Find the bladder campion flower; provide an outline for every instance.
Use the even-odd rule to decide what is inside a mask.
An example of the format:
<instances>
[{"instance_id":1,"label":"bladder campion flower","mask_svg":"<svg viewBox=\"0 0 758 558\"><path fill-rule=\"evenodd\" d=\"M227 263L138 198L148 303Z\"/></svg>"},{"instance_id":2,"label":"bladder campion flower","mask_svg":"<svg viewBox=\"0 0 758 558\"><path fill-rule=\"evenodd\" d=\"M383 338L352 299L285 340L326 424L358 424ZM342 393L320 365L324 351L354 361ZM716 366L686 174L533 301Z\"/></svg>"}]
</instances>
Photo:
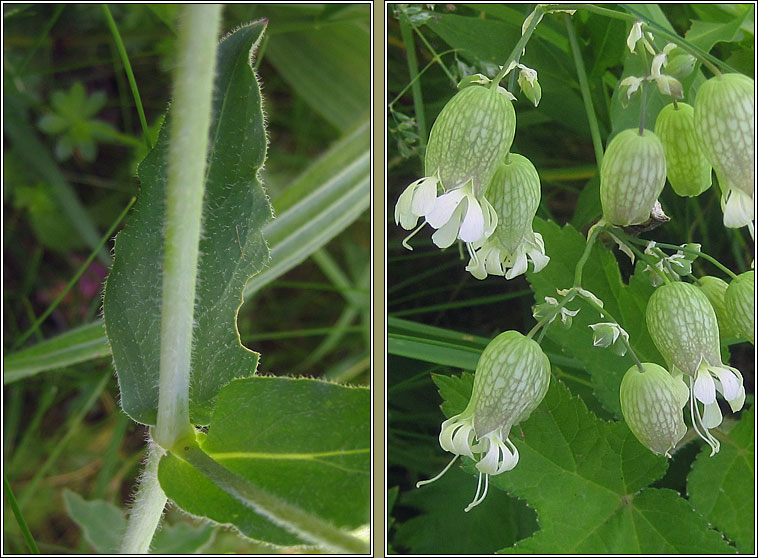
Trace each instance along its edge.
<instances>
[{"instance_id":1,"label":"bladder campion flower","mask_svg":"<svg viewBox=\"0 0 758 558\"><path fill-rule=\"evenodd\" d=\"M640 442L654 452L671 457L670 452L686 432L683 416L683 408L688 400L689 392L681 377L674 378L662 367L653 363L643 363L640 368L636 365L632 366L623 377L620 389L620 398L622 413L630 429Z\"/></svg>"},{"instance_id":2,"label":"bladder campion flower","mask_svg":"<svg viewBox=\"0 0 758 558\"><path fill-rule=\"evenodd\" d=\"M434 478L417 483L417 487L433 482L442 476L461 454L474 460L479 474L477 489L474 499L464 510L468 511L483 501L488 489L488 477L513 469L519 461L518 450L508 438L512 427L528 418L546 395L550 378L550 363L538 343L516 331L507 331L499 335L489 343L482 353L477 365L471 397L465 411L442 422L439 438L441 448L455 455L442 472ZM484 475L484 487L482 491L482 479Z\"/></svg>"},{"instance_id":3,"label":"bladder campion flower","mask_svg":"<svg viewBox=\"0 0 758 558\"><path fill-rule=\"evenodd\" d=\"M718 426L723 420L716 398L716 392L721 392L734 412L742 408L745 397L742 376L738 370L722 363L720 354L719 333L716 315L707 297L695 286L688 283L675 281L658 288L650 298L646 311L646 319L649 332L654 343L668 364L675 379L681 374L688 376L690 391L690 409L693 425L699 435L711 445L712 455L719 451L719 442L710 434L709 429ZM698 402L703 404L702 414Z\"/></svg>"},{"instance_id":4,"label":"bladder campion flower","mask_svg":"<svg viewBox=\"0 0 758 558\"><path fill-rule=\"evenodd\" d=\"M614 225L625 226L643 223L649 219L654 205L664 186L666 175L666 161L664 149L658 137L652 132L646 129L641 136L637 129L628 129L621 132L611 140L601 164L600 175L600 193L604 219Z\"/></svg>"},{"instance_id":5,"label":"bladder campion flower","mask_svg":"<svg viewBox=\"0 0 758 558\"><path fill-rule=\"evenodd\" d=\"M546 256L542 236L532 231L532 224L540 199L540 181L536 169L526 157L511 152L498 167L487 191L487 195L497 215L497 225L491 236L467 245L471 260L466 268L475 278L484 279L488 274L503 276L507 279L511 279L527 271L527 256L532 262L536 273L546 266L550 258Z\"/></svg>"},{"instance_id":6,"label":"bladder campion flower","mask_svg":"<svg viewBox=\"0 0 758 558\"><path fill-rule=\"evenodd\" d=\"M515 113L508 92L501 87L486 87L469 80L467 85L451 99L442 110L432 128L425 156L425 176L409 185L398 200L395 210L395 222L407 230L415 228L420 216L436 230L431 240L439 247L449 247L458 237L465 242L474 242L490 235L497 224L497 218L484 193L497 167L509 151L515 132Z\"/></svg>"}]
</instances>

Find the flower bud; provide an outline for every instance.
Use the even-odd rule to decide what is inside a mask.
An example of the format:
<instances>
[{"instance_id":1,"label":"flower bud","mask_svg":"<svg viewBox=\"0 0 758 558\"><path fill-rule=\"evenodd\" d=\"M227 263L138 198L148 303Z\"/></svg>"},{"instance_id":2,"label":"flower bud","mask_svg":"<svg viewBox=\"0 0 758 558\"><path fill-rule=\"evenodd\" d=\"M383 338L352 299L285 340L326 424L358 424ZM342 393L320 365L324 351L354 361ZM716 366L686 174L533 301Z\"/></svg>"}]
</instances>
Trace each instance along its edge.
<instances>
[{"instance_id":1,"label":"flower bud","mask_svg":"<svg viewBox=\"0 0 758 558\"><path fill-rule=\"evenodd\" d=\"M522 155L511 153L498 167L486 193L486 198L490 201L497 217L497 225L490 237L470 246L471 259L466 269L479 279L484 279L488 274L503 276L510 279L525 272L527 268L527 255L532 261L536 272L548 264L549 258L545 254L541 235L532 231L532 223L538 207L541 195L539 175L531 162Z\"/></svg>"},{"instance_id":2,"label":"flower bud","mask_svg":"<svg viewBox=\"0 0 758 558\"><path fill-rule=\"evenodd\" d=\"M655 133L659 138L664 148L666 159L666 173L673 189L679 196L697 196L711 186L712 167L708 161L695 132L694 109L686 103L666 105L660 112L655 122Z\"/></svg>"},{"instance_id":3,"label":"flower bud","mask_svg":"<svg viewBox=\"0 0 758 558\"><path fill-rule=\"evenodd\" d=\"M731 320L738 335L745 338L754 344L755 316L754 283L754 271L751 270L741 274L731 282L726 290L724 298L726 307L726 311Z\"/></svg>"},{"instance_id":4,"label":"flower bud","mask_svg":"<svg viewBox=\"0 0 758 558\"><path fill-rule=\"evenodd\" d=\"M635 365L630 368L623 377L620 388L620 398L622 413L627 424L637 439L645 446L655 453L671 457L670 452L681 439L687 430L683 418L683 409L689 397L689 390L680 377L675 379L662 367L653 363L642 363L642 371Z\"/></svg>"},{"instance_id":5,"label":"flower bud","mask_svg":"<svg viewBox=\"0 0 758 558\"><path fill-rule=\"evenodd\" d=\"M652 209L665 184L666 170L665 152L659 139L652 131L644 130L643 136L635 129L627 129L615 136L609 144L601 165L600 176L600 193L604 219L613 225L625 226L642 223L648 220Z\"/></svg>"},{"instance_id":6,"label":"flower bud","mask_svg":"<svg viewBox=\"0 0 758 558\"><path fill-rule=\"evenodd\" d=\"M699 284L698 287L706 296L714 309L717 319L720 339L732 338L739 336L733 321L726 307L725 299L725 295L728 285L726 282L719 278L711 276L705 276L698 279Z\"/></svg>"},{"instance_id":7,"label":"flower bud","mask_svg":"<svg viewBox=\"0 0 758 558\"><path fill-rule=\"evenodd\" d=\"M703 83L697 93L694 105L694 118L698 136L702 142L704 150L721 180L722 176L729 184L741 190L752 197L755 185L755 143L754 110L755 101L754 80L742 74L731 73L716 76Z\"/></svg>"},{"instance_id":8,"label":"flower bud","mask_svg":"<svg viewBox=\"0 0 758 558\"><path fill-rule=\"evenodd\" d=\"M647 328L656 347L667 362L679 371L694 377L702 358L712 364L720 363L719 338L717 318L712 306L703 292L693 285L679 281L675 281L657 288L649 300L646 311Z\"/></svg>"},{"instance_id":9,"label":"flower bud","mask_svg":"<svg viewBox=\"0 0 758 558\"><path fill-rule=\"evenodd\" d=\"M675 54L669 57L668 61L664 66L665 73L678 79L682 80L689 76L694 69L697 59L693 56L683 51L681 54Z\"/></svg>"},{"instance_id":10,"label":"flower bud","mask_svg":"<svg viewBox=\"0 0 758 558\"><path fill-rule=\"evenodd\" d=\"M443 108L432 127L425 157L425 176L437 176L445 192L461 187L471 181L474 194L478 197L487 187L498 165L508 152L514 138L516 121L512 103L494 88L471 85L459 91Z\"/></svg>"}]
</instances>

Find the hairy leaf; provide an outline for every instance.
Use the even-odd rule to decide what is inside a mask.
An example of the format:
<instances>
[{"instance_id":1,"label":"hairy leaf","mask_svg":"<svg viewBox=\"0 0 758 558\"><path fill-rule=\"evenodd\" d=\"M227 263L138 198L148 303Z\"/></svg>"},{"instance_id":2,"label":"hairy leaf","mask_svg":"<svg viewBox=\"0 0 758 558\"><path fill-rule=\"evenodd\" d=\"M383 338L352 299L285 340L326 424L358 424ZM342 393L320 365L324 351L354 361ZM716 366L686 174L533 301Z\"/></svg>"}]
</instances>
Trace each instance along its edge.
<instances>
[{"instance_id":1,"label":"hairy leaf","mask_svg":"<svg viewBox=\"0 0 758 558\"><path fill-rule=\"evenodd\" d=\"M190 418L197 424L208 424L214 399L220 388L234 378L250 376L255 373L259 355L240 345L235 319L244 287L250 277L262 269L270 257L260 229L271 219L271 209L258 175L265 158L266 142L259 88L251 66L251 54L261 37L266 22L257 22L241 28L219 43L208 163L196 294L194 340L190 394ZM138 169L142 190L129 223L116 238L114 266L106 284L104 303L105 325L119 379L123 410L138 423L155 424L157 410L160 343L160 304L162 287L163 223L166 176L166 156L169 148L168 125L164 125L155 147Z\"/></svg>"},{"instance_id":2,"label":"hairy leaf","mask_svg":"<svg viewBox=\"0 0 758 558\"><path fill-rule=\"evenodd\" d=\"M315 380L257 376L233 381L221 390L207 436L200 439L202 449L226 468L240 475L259 487L304 510L343 528L355 529L369 522L370 474L370 402L368 389L348 387ZM187 512L220 523L233 525L238 531L249 538L277 545L303 545L303 541L242 504L213 483L190 465L169 454L160 461L158 476L162 487L170 499Z\"/></svg>"}]
</instances>

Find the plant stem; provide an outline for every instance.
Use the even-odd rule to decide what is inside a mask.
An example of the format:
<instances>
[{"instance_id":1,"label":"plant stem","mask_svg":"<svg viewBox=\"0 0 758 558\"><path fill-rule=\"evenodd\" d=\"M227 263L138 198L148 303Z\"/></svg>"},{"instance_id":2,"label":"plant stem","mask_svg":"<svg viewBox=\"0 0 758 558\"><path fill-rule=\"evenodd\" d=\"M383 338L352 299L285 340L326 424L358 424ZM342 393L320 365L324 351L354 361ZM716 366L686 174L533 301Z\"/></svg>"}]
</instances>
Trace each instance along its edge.
<instances>
[{"instance_id":1,"label":"plant stem","mask_svg":"<svg viewBox=\"0 0 758 558\"><path fill-rule=\"evenodd\" d=\"M570 14L564 14L567 31L572 53L577 71L578 78L590 130L596 157L596 161L598 169L600 168L603 156L603 146L598 123L591 97L586 71L581 54L574 27Z\"/></svg>"},{"instance_id":2,"label":"plant stem","mask_svg":"<svg viewBox=\"0 0 758 558\"><path fill-rule=\"evenodd\" d=\"M728 275L733 279L737 279L737 274L721 263L713 257L701 251L691 249L681 246L657 242L655 246L659 247L676 250L681 252L698 256L708 261ZM624 240L626 240L640 244L647 244L645 240L628 237Z\"/></svg>"},{"instance_id":3,"label":"plant stem","mask_svg":"<svg viewBox=\"0 0 758 558\"><path fill-rule=\"evenodd\" d=\"M160 521L167 499L158 481L157 475L158 465L162 455L162 450L151 442L148 449L148 454L144 469L139 480L139 487L130 513L126 532L123 539L119 553L124 554L148 554L154 533Z\"/></svg>"},{"instance_id":4,"label":"plant stem","mask_svg":"<svg viewBox=\"0 0 758 558\"><path fill-rule=\"evenodd\" d=\"M500 70L495 78L491 83L490 87L495 88L505 76L507 70L510 63L520 56L520 53L528 42L541 19L544 12L543 8L537 7L534 11L540 10L541 14L535 14L519 40L514 47L506 59Z\"/></svg>"},{"instance_id":5,"label":"plant stem","mask_svg":"<svg viewBox=\"0 0 758 558\"><path fill-rule=\"evenodd\" d=\"M180 438L195 435L189 421L189 388L197 265L211 115L211 106L216 60L216 48L221 12L221 5L185 5L177 42L179 55L171 114L170 133L171 143L168 158L165 236L163 270L159 399L155 441L164 448L171 448Z\"/></svg>"},{"instance_id":6,"label":"plant stem","mask_svg":"<svg viewBox=\"0 0 758 558\"><path fill-rule=\"evenodd\" d=\"M660 277L661 277L664 283L670 283L671 279L659 269L655 265L647 256L633 245L634 243L647 245L649 243L641 239L637 239L628 235L619 229L613 226L613 230L608 231L619 240L624 240L627 247L632 250L641 261L647 264L650 269ZM607 228L610 229L612 227L607 226L603 228Z\"/></svg>"},{"instance_id":7,"label":"plant stem","mask_svg":"<svg viewBox=\"0 0 758 558\"><path fill-rule=\"evenodd\" d=\"M196 445L193 444L178 452L178 456L186 461L211 480L224 491L265 517L304 539L317 544L333 552L347 554L368 554L369 544L296 506L290 504L252 484L246 479L220 465Z\"/></svg>"},{"instance_id":8,"label":"plant stem","mask_svg":"<svg viewBox=\"0 0 758 558\"><path fill-rule=\"evenodd\" d=\"M577 289L581 288L583 269L591 253L592 248L598 236L602 229L602 225L598 224L591 232L587 240L587 243L581 256L577 263L575 270L573 287Z\"/></svg>"},{"instance_id":9,"label":"plant stem","mask_svg":"<svg viewBox=\"0 0 758 558\"><path fill-rule=\"evenodd\" d=\"M411 81L411 88L414 105L414 109L419 135L422 152L426 145L426 124L423 97L420 82L417 78L418 76L418 65L414 38L407 15L404 11L400 11L399 18L399 23L402 40L405 45L408 68Z\"/></svg>"}]
</instances>

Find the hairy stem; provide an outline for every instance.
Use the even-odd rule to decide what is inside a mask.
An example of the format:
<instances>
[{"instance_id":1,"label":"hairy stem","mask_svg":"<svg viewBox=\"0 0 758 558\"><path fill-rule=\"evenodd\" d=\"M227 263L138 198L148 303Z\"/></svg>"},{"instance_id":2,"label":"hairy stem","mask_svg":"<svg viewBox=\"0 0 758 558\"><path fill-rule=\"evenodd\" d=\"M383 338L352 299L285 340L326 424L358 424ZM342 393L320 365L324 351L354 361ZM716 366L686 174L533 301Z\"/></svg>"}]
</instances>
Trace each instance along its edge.
<instances>
[{"instance_id":1,"label":"hairy stem","mask_svg":"<svg viewBox=\"0 0 758 558\"><path fill-rule=\"evenodd\" d=\"M189 389L195 293L203 197L211 115L211 105L216 59L216 48L221 12L221 5L186 5L178 37L179 60L175 80L170 129L171 146L168 157L168 168L162 298L159 400L155 441L165 448L170 448L181 438L194 435L189 419Z\"/></svg>"},{"instance_id":2,"label":"hairy stem","mask_svg":"<svg viewBox=\"0 0 758 558\"><path fill-rule=\"evenodd\" d=\"M414 105L414 110L419 133L420 143L422 150L425 149L427 133L423 98L420 81L418 79L418 63L416 53L415 43L412 30L406 14L401 11L399 15L399 22L401 34L406 50L406 54L409 73L411 81L411 88Z\"/></svg>"},{"instance_id":3,"label":"hairy stem","mask_svg":"<svg viewBox=\"0 0 758 558\"><path fill-rule=\"evenodd\" d=\"M160 522L167 498L160 485L157 478L158 465L163 451L151 442L148 449L148 454L144 469L139 480L139 487L130 513L126 532L123 539L119 553L124 554L148 554L153 536Z\"/></svg>"}]
</instances>

